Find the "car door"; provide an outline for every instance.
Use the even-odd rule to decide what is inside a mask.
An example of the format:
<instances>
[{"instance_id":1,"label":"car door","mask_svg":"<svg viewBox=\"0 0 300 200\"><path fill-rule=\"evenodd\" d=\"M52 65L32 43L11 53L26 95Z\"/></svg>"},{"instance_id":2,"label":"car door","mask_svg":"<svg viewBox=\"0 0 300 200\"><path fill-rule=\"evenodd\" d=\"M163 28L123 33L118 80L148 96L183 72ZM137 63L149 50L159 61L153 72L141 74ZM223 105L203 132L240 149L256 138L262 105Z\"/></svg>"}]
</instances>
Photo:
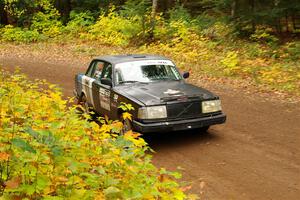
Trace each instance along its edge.
<instances>
[{"instance_id":1,"label":"car door","mask_svg":"<svg viewBox=\"0 0 300 200\"><path fill-rule=\"evenodd\" d=\"M99 91L100 93L101 77L102 71L105 65L105 62L100 60L95 60L94 63L95 69L93 75L92 73L92 77L96 80L92 83L92 93L94 105L94 110L99 113L102 114L101 111L100 98Z\"/></svg>"},{"instance_id":2,"label":"car door","mask_svg":"<svg viewBox=\"0 0 300 200\"><path fill-rule=\"evenodd\" d=\"M100 80L96 82L95 83L95 88L94 92L95 96L95 101L97 98L97 103L96 107L98 108L97 111L103 115L108 115L106 116L111 117L113 111L111 107L112 91L111 93L112 87L113 86L106 83L108 82L104 82L103 79L110 80L112 83L113 77L113 73L112 64L105 62L101 61L104 63L103 69L101 73ZM97 91L97 95L96 93Z\"/></svg>"},{"instance_id":3,"label":"car door","mask_svg":"<svg viewBox=\"0 0 300 200\"><path fill-rule=\"evenodd\" d=\"M95 61L92 61L92 62L89 67L86 73L82 78L82 90L86 97L88 104L91 104L89 105L94 106L93 96L92 91L92 87L93 83L95 80L93 76L93 75L95 71Z\"/></svg>"}]
</instances>

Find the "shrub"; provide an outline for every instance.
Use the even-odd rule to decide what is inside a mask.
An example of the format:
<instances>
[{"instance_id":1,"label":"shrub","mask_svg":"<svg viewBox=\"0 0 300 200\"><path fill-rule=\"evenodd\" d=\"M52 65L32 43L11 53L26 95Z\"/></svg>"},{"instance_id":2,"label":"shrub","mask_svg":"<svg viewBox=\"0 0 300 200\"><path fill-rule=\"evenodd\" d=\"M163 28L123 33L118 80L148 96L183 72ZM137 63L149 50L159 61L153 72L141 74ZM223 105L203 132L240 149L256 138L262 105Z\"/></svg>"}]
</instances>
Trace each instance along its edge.
<instances>
[{"instance_id":1,"label":"shrub","mask_svg":"<svg viewBox=\"0 0 300 200\"><path fill-rule=\"evenodd\" d=\"M188 23L192 22L192 18L188 10L181 5L178 5L178 3L175 7L168 11L169 19L169 21L183 21Z\"/></svg>"},{"instance_id":2,"label":"shrub","mask_svg":"<svg viewBox=\"0 0 300 200\"><path fill-rule=\"evenodd\" d=\"M213 26L214 23L216 23L216 19L213 17L207 14L202 14L196 17L198 18L195 19L195 23L200 30L203 30L208 28L212 26Z\"/></svg>"},{"instance_id":3,"label":"shrub","mask_svg":"<svg viewBox=\"0 0 300 200\"><path fill-rule=\"evenodd\" d=\"M183 41L188 42L190 38L191 30L188 26L186 22L182 21L172 21L168 24L167 29L168 29L167 34L168 34L170 38L175 39L179 39L179 41Z\"/></svg>"},{"instance_id":4,"label":"shrub","mask_svg":"<svg viewBox=\"0 0 300 200\"><path fill-rule=\"evenodd\" d=\"M132 39L139 36L143 31L141 26L140 25L139 21L139 17L123 17L116 13L117 12L110 11L108 15L107 16L103 14L99 17L98 21L92 26L87 37L89 39L95 39L101 42L106 44L117 45L125 46L129 44L131 40Z\"/></svg>"},{"instance_id":5,"label":"shrub","mask_svg":"<svg viewBox=\"0 0 300 200\"><path fill-rule=\"evenodd\" d=\"M224 67L224 72L229 75L234 74L235 74L236 71L239 70L239 65L238 67L239 60L237 52L231 51L229 51L226 56L222 61L221 59L221 65L222 63L225 68Z\"/></svg>"},{"instance_id":6,"label":"shrub","mask_svg":"<svg viewBox=\"0 0 300 200\"><path fill-rule=\"evenodd\" d=\"M0 29L1 37L0 39L4 41L8 41L23 42L27 43L32 42L38 41L40 38L40 34L35 30L22 29L18 27L13 27L12 25L8 25Z\"/></svg>"},{"instance_id":7,"label":"shrub","mask_svg":"<svg viewBox=\"0 0 300 200\"><path fill-rule=\"evenodd\" d=\"M151 29L151 1L145 0L127 0L120 11L120 16L127 18L133 18L137 21L135 21L136 25L140 26L141 30L141 32L138 37L131 40L137 44L145 42L145 40L148 36Z\"/></svg>"},{"instance_id":8,"label":"shrub","mask_svg":"<svg viewBox=\"0 0 300 200\"><path fill-rule=\"evenodd\" d=\"M122 123L115 121L100 126L95 122L91 122L78 116L75 107L67 108L67 100L62 100L60 90L55 86L36 79L34 83L27 80L23 75L18 74L12 75L1 71L0 76L0 191L3 199L114 199L185 199L184 194L172 177L179 178L180 174L156 169L151 162L151 157L145 153L149 148L143 139L136 134L130 131L122 135L114 134L122 129Z\"/></svg>"},{"instance_id":9,"label":"shrub","mask_svg":"<svg viewBox=\"0 0 300 200\"><path fill-rule=\"evenodd\" d=\"M186 42L190 41L190 35L194 33L196 28L193 24L194 20L192 20L190 15L186 9L181 6L177 5L172 9L168 11L169 18L167 20L160 15L157 16L156 22L157 26L155 28L154 33L156 39L161 42L164 43L172 44L173 45L179 43L183 41Z\"/></svg>"},{"instance_id":10,"label":"shrub","mask_svg":"<svg viewBox=\"0 0 300 200\"><path fill-rule=\"evenodd\" d=\"M276 45L278 41L278 38L271 34L273 29L262 26L258 26L255 30L255 34L254 32L250 37L250 39L251 39L258 42L265 43L271 45Z\"/></svg>"},{"instance_id":11,"label":"shrub","mask_svg":"<svg viewBox=\"0 0 300 200\"><path fill-rule=\"evenodd\" d=\"M48 10L50 11L44 12L38 12L33 16L31 28L32 30L36 30L40 33L47 38L53 38L61 34L62 30L62 22L58 20L59 16L60 16L57 10L53 9Z\"/></svg>"},{"instance_id":12,"label":"shrub","mask_svg":"<svg viewBox=\"0 0 300 200\"><path fill-rule=\"evenodd\" d=\"M64 28L64 30L67 34L71 34L73 36L78 36L78 34L86 32L92 24L93 24L95 20L91 13L89 12L85 12L77 13L74 11L73 10L70 14L70 20Z\"/></svg>"},{"instance_id":13,"label":"shrub","mask_svg":"<svg viewBox=\"0 0 300 200\"><path fill-rule=\"evenodd\" d=\"M211 26L207 28L202 30L201 33L204 36L212 40L216 40L223 41L224 39L229 37L233 31L233 27L232 29L231 25L223 23L224 22L216 22Z\"/></svg>"},{"instance_id":14,"label":"shrub","mask_svg":"<svg viewBox=\"0 0 300 200\"><path fill-rule=\"evenodd\" d=\"M283 47L283 51L285 55L283 55L284 58L289 59L295 61L299 60L300 58L300 42L290 42L286 44Z\"/></svg>"}]
</instances>

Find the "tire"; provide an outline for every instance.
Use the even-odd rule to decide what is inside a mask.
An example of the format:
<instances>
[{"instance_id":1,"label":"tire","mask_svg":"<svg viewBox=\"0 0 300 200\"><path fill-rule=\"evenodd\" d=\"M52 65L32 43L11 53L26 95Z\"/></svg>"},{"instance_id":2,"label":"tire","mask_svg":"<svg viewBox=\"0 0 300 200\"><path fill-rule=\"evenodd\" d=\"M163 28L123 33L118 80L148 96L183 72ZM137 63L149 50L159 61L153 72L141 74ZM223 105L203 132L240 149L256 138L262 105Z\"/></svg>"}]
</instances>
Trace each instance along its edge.
<instances>
[{"instance_id":1,"label":"tire","mask_svg":"<svg viewBox=\"0 0 300 200\"><path fill-rule=\"evenodd\" d=\"M129 119L125 119L124 121L123 119L123 131L122 129L123 133L129 132L128 131L132 130L132 123Z\"/></svg>"},{"instance_id":2,"label":"tire","mask_svg":"<svg viewBox=\"0 0 300 200\"><path fill-rule=\"evenodd\" d=\"M81 109L81 112L84 113L89 114L90 112L90 108L88 104L86 96L85 97L84 93L82 97L78 99L78 105L81 105L83 109Z\"/></svg>"},{"instance_id":3,"label":"tire","mask_svg":"<svg viewBox=\"0 0 300 200\"><path fill-rule=\"evenodd\" d=\"M199 130L199 131L203 133L209 133L207 132L210 127L211 126L205 126L197 129Z\"/></svg>"}]
</instances>

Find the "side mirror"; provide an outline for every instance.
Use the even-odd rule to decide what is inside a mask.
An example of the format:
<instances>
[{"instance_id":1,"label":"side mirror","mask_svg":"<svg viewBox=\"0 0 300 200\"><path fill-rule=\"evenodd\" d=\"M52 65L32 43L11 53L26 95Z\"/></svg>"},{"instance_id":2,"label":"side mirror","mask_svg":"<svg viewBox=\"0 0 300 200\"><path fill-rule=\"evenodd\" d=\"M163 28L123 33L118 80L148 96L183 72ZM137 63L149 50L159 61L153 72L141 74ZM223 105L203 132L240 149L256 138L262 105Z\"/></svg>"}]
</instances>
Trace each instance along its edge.
<instances>
[{"instance_id":1,"label":"side mirror","mask_svg":"<svg viewBox=\"0 0 300 200\"><path fill-rule=\"evenodd\" d=\"M101 84L107 85L111 87L112 87L112 80L108 78L102 78L101 80Z\"/></svg>"},{"instance_id":2,"label":"side mirror","mask_svg":"<svg viewBox=\"0 0 300 200\"><path fill-rule=\"evenodd\" d=\"M184 72L182 75L184 79L185 79L189 78L190 74L189 72Z\"/></svg>"}]
</instances>

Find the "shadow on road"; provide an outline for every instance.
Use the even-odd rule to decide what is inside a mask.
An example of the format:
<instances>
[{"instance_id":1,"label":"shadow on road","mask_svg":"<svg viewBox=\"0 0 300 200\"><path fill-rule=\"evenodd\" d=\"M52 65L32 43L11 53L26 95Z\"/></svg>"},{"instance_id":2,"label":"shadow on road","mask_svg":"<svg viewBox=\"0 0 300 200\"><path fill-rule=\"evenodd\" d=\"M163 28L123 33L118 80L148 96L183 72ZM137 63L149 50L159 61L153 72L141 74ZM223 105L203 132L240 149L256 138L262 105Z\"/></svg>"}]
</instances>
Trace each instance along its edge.
<instances>
[{"instance_id":1,"label":"shadow on road","mask_svg":"<svg viewBox=\"0 0 300 200\"><path fill-rule=\"evenodd\" d=\"M200 145L202 144L213 143L218 141L222 138L213 130L209 130L206 132L201 132L196 130L190 131L180 131L176 132L158 133L145 134L143 137L145 140L153 150L157 151L164 148L176 148L180 147L189 146L195 144Z\"/></svg>"}]
</instances>

